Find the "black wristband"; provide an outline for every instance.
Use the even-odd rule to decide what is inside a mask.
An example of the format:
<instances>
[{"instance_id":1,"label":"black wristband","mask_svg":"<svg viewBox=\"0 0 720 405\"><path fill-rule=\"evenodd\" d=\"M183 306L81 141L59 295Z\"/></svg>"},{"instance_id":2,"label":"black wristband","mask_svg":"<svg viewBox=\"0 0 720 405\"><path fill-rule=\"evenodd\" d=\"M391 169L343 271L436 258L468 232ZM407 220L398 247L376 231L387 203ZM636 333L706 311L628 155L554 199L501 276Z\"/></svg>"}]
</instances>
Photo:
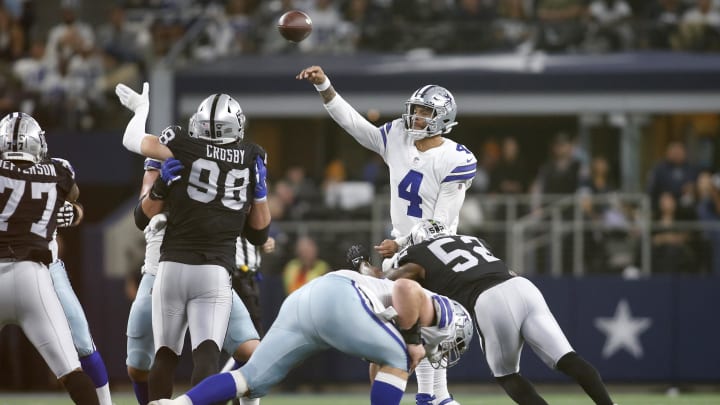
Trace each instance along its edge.
<instances>
[{"instance_id":1,"label":"black wristband","mask_svg":"<svg viewBox=\"0 0 720 405\"><path fill-rule=\"evenodd\" d=\"M406 344L410 345L411 344L421 344L421 340L419 320L409 329L402 329L398 327L398 330L403 338Z\"/></svg>"},{"instance_id":2,"label":"black wristband","mask_svg":"<svg viewBox=\"0 0 720 405\"><path fill-rule=\"evenodd\" d=\"M151 188L148 196L152 200L164 200L167 196L169 191L169 187L165 183L160 177L158 177Z\"/></svg>"}]
</instances>

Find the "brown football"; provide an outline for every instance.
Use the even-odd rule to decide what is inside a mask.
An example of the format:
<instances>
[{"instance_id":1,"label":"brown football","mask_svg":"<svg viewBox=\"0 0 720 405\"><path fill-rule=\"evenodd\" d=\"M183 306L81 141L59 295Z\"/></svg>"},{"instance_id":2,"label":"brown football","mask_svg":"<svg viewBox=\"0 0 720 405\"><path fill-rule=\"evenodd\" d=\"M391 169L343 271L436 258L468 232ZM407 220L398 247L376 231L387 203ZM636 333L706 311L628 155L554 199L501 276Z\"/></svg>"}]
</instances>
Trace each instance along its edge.
<instances>
[{"instance_id":1,"label":"brown football","mask_svg":"<svg viewBox=\"0 0 720 405\"><path fill-rule=\"evenodd\" d=\"M299 42L308 37L312 30L312 21L308 15L301 11L296 10L292 10L283 14L278 21L278 29L281 35L286 39L293 42Z\"/></svg>"}]
</instances>

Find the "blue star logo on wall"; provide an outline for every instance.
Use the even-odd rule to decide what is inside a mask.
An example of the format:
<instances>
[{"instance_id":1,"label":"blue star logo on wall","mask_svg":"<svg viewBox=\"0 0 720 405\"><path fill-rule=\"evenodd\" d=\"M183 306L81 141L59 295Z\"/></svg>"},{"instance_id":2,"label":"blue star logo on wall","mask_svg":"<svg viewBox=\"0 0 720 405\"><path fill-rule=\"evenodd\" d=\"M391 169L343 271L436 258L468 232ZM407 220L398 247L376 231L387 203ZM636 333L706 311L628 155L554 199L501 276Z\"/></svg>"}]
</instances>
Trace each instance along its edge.
<instances>
[{"instance_id":1,"label":"blue star logo on wall","mask_svg":"<svg viewBox=\"0 0 720 405\"><path fill-rule=\"evenodd\" d=\"M625 299L621 299L616 308L615 313L612 318L600 317L596 318L594 323L597 328L607 336L605 342L602 352L603 358L608 359L620 350L624 349L634 357L639 360L643 355L643 348L640 339L640 335L650 327L652 323L651 318L645 317L632 317L629 302Z\"/></svg>"}]
</instances>

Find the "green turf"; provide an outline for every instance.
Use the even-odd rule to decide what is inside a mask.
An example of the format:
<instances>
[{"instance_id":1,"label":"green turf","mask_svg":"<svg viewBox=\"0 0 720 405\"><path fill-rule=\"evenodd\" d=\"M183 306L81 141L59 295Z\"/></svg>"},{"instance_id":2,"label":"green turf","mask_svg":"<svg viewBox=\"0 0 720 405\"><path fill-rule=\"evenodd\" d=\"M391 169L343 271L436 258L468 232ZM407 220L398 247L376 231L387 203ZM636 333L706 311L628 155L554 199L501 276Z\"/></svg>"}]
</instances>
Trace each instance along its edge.
<instances>
[{"instance_id":1,"label":"green turf","mask_svg":"<svg viewBox=\"0 0 720 405\"><path fill-rule=\"evenodd\" d=\"M672 397L660 394L614 394L613 399L621 405L715 405L720 404L720 393L718 394L680 394ZM274 394L263 399L260 405L365 405L369 402L366 395L358 394L326 395L298 394ZM14 394L0 393L0 405L49 405L70 404L69 398L59 393L33 395L29 394ZM489 394L459 394L455 397L464 405L514 405L505 395ZM591 405L592 403L587 397L577 394L549 394L544 397L551 405ZM117 405L137 405L131 393L114 393L113 399ZM404 405L414 404L414 396L406 395L402 403Z\"/></svg>"}]
</instances>

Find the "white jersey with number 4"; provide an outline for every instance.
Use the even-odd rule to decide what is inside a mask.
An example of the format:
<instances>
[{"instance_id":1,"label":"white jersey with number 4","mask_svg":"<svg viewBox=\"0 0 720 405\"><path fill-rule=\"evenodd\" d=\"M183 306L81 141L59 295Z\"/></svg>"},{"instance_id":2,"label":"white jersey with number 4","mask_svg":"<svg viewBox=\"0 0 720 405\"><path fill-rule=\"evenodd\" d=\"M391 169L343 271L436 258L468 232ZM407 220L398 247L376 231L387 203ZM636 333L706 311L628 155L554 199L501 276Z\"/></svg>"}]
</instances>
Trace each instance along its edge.
<instances>
[{"instance_id":1,"label":"white jersey with number 4","mask_svg":"<svg viewBox=\"0 0 720 405\"><path fill-rule=\"evenodd\" d=\"M423 219L435 219L449 225L454 232L457 228L459 213L465 194L476 172L477 161L474 155L464 146L446 138L442 145L422 152L415 147L414 142L406 133L401 117L377 127L363 117L338 94L325 106L333 119L359 142L363 146L381 155L389 168L391 196L391 219L393 227L392 237L406 236L414 224Z\"/></svg>"}]
</instances>

